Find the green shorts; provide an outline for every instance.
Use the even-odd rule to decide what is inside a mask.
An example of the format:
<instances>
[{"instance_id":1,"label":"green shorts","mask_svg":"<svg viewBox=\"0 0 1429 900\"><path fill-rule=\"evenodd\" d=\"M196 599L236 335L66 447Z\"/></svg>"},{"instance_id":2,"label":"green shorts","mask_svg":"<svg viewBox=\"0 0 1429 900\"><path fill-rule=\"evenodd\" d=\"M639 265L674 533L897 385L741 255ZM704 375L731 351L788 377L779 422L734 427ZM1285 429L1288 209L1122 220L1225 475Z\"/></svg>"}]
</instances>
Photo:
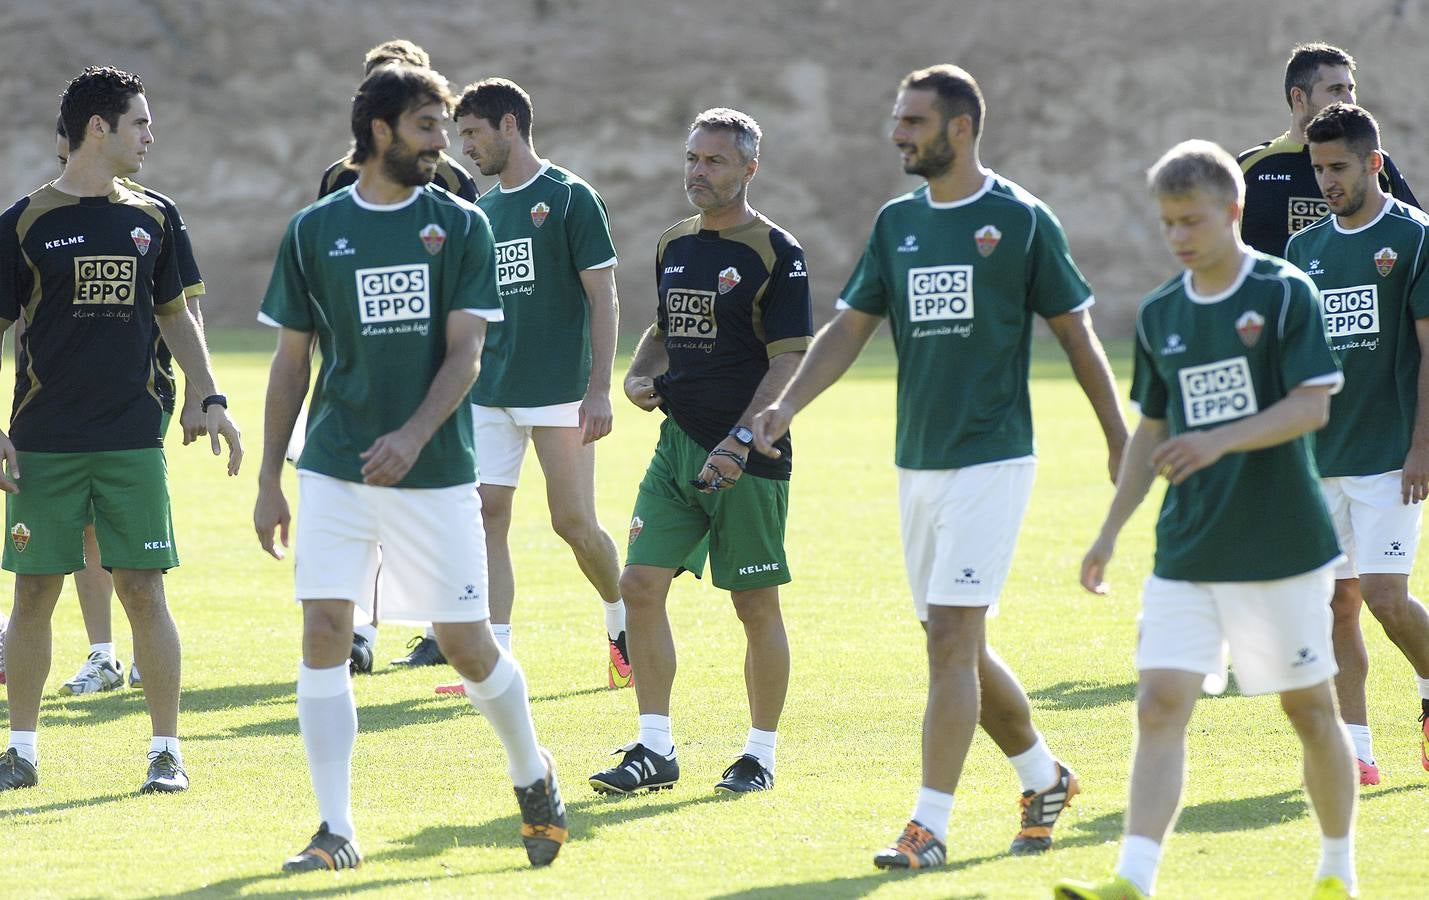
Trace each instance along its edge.
<instances>
[{"instance_id":1,"label":"green shorts","mask_svg":"<svg viewBox=\"0 0 1429 900\"><path fill-rule=\"evenodd\" d=\"M3 569L22 574L67 574L84 568L83 529L93 517L103 567L143 570L166 569L178 566L168 494L166 460L160 448L134 450L62 453L18 452L20 494L6 494L8 541L4 546Z\"/></svg>"},{"instance_id":2,"label":"green shorts","mask_svg":"<svg viewBox=\"0 0 1429 900\"><path fill-rule=\"evenodd\" d=\"M654 456L641 483L632 519L626 564L688 569L700 575L704 547L707 539L713 584L723 590L742 591L785 584L791 581L784 548L789 482L744 474L733 488L710 494L700 493L690 482L700 474L709 454L670 419L663 421Z\"/></svg>"}]
</instances>

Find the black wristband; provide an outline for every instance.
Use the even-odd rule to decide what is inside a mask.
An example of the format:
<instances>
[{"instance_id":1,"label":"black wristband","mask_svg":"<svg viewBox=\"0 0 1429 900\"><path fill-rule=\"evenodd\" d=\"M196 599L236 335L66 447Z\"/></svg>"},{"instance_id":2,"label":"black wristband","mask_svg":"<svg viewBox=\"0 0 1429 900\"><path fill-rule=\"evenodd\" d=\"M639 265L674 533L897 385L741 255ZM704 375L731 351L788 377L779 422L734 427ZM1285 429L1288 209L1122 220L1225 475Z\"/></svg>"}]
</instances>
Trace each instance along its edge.
<instances>
[{"instance_id":1,"label":"black wristband","mask_svg":"<svg viewBox=\"0 0 1429 900\"><path fill-rule=\"evenodd\" d=\"M221 394L214 394L204 398L201 403L201 411L206 414L209 407L215 404L222 407L226 410L228 407L226 396Z\"/></svg>"}]
</instances>

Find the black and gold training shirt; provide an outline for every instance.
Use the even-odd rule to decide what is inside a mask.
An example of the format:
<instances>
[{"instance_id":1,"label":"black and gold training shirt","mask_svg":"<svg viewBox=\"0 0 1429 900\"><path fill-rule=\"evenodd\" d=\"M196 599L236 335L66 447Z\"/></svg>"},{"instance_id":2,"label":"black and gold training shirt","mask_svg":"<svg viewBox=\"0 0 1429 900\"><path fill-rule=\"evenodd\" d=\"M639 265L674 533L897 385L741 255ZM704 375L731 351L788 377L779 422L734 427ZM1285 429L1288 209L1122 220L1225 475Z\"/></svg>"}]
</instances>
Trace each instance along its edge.
<instances>
[{"instance_id":1,"label":"black and gold training shirt","mask_svg":"<svg viewBox=\"0 0 1429 900\"><path fill-rule=\"evenodd\" d=\"M119 183L109 196L80 198L63 193L50 184L19 200L0 216L0 318L11 322L23 316L26 327L20 340L10 436L18 450L37 452L87 452L160 447L161 398L156 387L156 316L182 312L185 300L172 225L160 203Z\"/></svg>"},{"instance_id":2,"label":"black and gold training shirt","mask_svg":"<svg viewBox=\"0 0 1429 900\"><path fill-rule=\"evenodd\" d=\"M463 199L474 202L479 198L480 192L471 176L458 162L445 152L441 152L440 159L433 182L434 184ZM318 195L319 199L356 182L358 174L357 170L347 165L346 156L331 164L323 174Z\"/></svg>"}]
</instances>

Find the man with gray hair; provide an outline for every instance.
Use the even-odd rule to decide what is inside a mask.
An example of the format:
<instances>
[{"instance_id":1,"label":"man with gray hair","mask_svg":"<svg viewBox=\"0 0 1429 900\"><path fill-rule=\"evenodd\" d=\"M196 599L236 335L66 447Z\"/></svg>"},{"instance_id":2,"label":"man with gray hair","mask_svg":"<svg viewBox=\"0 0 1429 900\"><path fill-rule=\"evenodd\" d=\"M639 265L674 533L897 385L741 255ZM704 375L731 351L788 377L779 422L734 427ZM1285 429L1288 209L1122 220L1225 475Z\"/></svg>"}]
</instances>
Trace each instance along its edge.
<instances>
[{"instance_id":1,"label":"man with gray hair","mask_svg":"<svg viewBox=\"0 0 1429 900\"><path fill-rule=\"evenodd\" d=\"M700 575L707 547L714 585L729 592L748 639L745 669L752 724L744 750L714 787L728 794L772 788L777 725L787 691L790 661L779 604L779 586L791 581L784 546L792 450L787 435L767 455L751 454L753 417L787 385L813 335L805 253L793 236L750 207L746 191L758 168L759 125L745 113L721 108L702 112L692 124L686 143L684 190L699 213L676 224L660 237L657 250L657 320L642 337L624 383L625 393L638 408L666 413L652 460L638 491L620 586L627 608L627 637L640 715L639 738L624 748L621 763L591 776L590 785L600 793L624 794L673 786L679 775L669 708L677 657L664 605L673 579L684 568Z\"/></svg>"}]
</instances>

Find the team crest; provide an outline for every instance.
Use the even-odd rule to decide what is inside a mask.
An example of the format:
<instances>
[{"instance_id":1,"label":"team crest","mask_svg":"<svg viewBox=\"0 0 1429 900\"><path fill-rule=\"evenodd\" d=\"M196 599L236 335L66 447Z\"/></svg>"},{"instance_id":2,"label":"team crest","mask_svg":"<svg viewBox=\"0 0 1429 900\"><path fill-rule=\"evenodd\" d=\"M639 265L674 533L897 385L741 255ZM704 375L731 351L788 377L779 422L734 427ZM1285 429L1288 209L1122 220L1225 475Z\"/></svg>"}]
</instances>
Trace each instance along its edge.
<instances>
[{"instance_id":1,"label":"team crest","mask_svg":"<svg viewBox=\"0 0 1429 900\"><path fill-rule=\"evenodd\" d=\"M1373 257L1375 265L1381 277L1385 277L1389 276L1397 260L1398 254L1391 248L1387 246L1378 251Z\"/></svg>"},{"instance_id":2,"label":"team crest","mask_svg":"<svg viewBox=\"0 0 1429 900\"><path fill-rule=\"evenodd\" d=\"M995 226L989 224L975 232L975 240L978 253L985 258L991 255L999 244L1002 234Z\"/></svg>"},{"instance_id":3,"label":"team crest","mask_svg":"<svg viewBox=\"0 0 1429 900\"><path fill-rule=\"evenodd\" d=\"M539 229L547 218L550 211L548 204L543 201L533 206L530 211L531 219L535 227Z\"/></svg>"},{"instance_id":4,"label":"team crest","mask_svg":"<svg viewBox=\"0 0 1429 900\"><path fill-rule=\"evenodd\" d=\"M151 237L149 233L141 227L135 227L130 233L131 238L141 256L146 255L151 243Z\"/></svg>"},{"instance_id":5,"label":"team crest","mask_svg":"<svg viewBox=\"0 0 1429 900\"><path fill-rule=\"evenodd\" d=\"M10 533L12 543L17 552L23 552L26 548L30 539L31 533L29 528L22 522L18 522L11 528Z\"/></svg>"},{"instance_id":6,"label":"team crest","mask_svg":"<svg viewBox=\"0 0 1429 900\"><path fill-rule=\"evenodd\" d=\"M727 293L734 289L741 281L741 276L735 267L729 267L719 273L718 280L718 293L722 295Z\"/></svg>"},{"instance_id":7,"label":"team crest","mask_svg":"<svg viewBox=\"0 0 1429 900\"><path fill-rule=\"evenodd\" d=\"M1235 328L1242 342L1247 348L1255 346L1258 341L1264 326L1265 320L1263 316L1253 311L1247 311L1235 322Z\"/></svg>"},{"instance_id":8,"label":"team crest","mask_svg":"<svg viewBox=\"0 0 1429 900\"><path fill-rule=\"evenodd\" d=\"M434 256L440 252L446 239L446 231L434 223L430 223L419 232L419 236L425 248L429 254Z\"/></svg>"},{"instance_id":9,"label":"team crest","mask_svg":"<svg viewBox=\"0 0 1429 900\"><path fill-rule=\"evenodd\" d=\"M632 545L641 533L644 525L643 520L638 516L632 517L629 533L628 544Z\"/></svg>"}]
</instances>

